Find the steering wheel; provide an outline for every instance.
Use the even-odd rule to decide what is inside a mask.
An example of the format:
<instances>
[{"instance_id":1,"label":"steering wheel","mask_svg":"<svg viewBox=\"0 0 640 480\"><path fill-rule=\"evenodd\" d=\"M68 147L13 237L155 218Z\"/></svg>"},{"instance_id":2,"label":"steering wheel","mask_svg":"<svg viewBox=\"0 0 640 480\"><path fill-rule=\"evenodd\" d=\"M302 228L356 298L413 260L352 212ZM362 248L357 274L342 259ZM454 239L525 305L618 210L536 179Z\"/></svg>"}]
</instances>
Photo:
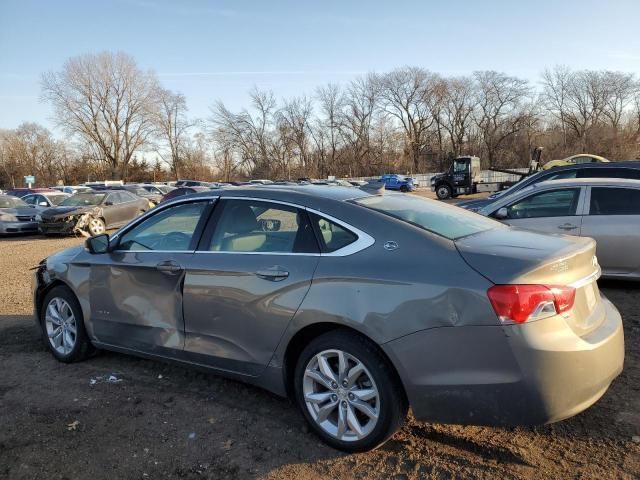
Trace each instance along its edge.
<instances>
[{"instance_id":1,"label":"steering wheel","mask_svg":"<svg viewBox=\"0 0 640 480\"><path fill-rule=\"evenodd\" d=\"M182 232L175 232L171 232L162 237L160 241L158 246L162 249L169 250L174 250L185 249L185 245L187 248L192 237Z\"/></svg>"}]
</instances>

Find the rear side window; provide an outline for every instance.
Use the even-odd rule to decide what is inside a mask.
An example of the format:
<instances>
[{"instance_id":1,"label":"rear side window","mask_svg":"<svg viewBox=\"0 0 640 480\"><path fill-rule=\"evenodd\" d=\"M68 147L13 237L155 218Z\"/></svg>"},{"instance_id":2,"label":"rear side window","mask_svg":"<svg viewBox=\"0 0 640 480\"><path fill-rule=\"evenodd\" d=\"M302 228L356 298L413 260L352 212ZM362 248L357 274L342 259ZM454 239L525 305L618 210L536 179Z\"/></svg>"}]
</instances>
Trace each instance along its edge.
<instances>
[{"instance_id":1,"label":"rear side window","mask_svg":"<svg viewBox=\"0 0 640 480\"><path fill-rule=\"evenodd\" d=\"M394 194L385 194L385 195L365 197L352 201L357 204L385 214L444 237L453 240L487 230L501 228L509 228L504 225L491 219L454 206L410 195Z\"/></svg>"},{"instance_id":2,"label":"rear side window","mask_svg":"<svg viewBox=\"0 0 640 480\"><path fill-rule=\"evenodd\" d=\"M221 204L222 210L217 219L209 250L225 252L260 253L318 253L318 248L314 234L305 211L291 206L266 201L248 200L223 200Z\"/></svg>"},{"instance_id":3,"label":"rear side window","mask_svg":"<svg viewBox=\"0 0 640 480\"><path fill-rule=\"evenodd\" d=\"M605 187L594 187L591 189L590 210L590 215L640 215L640 189L619 188Z\"/></svg>"},{"instance_id":4,"label":"rear side window","mask_svg":"<svg viewBox=\"0 0 640 480\"><path fill-rule=\"evenodd\" d=\"M314 214L310 214L311 220L319 238L321 250L322 253L330 253L346 247L358 239L357 235L343 227L327 219Z\"/></svg>"}]
</instances>

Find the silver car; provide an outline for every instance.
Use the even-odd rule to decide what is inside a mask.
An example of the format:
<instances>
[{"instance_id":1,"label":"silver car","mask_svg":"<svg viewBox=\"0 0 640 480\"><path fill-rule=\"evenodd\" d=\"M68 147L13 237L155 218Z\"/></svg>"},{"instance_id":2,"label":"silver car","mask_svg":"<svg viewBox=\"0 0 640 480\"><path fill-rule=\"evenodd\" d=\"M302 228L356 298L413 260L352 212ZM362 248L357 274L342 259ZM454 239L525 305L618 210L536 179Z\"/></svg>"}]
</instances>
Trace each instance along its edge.
<instances>
[{"instance_id":1,"label":"silver car","mask_svg":"<svg viewBox=\"0 0 640 480\"><path fill-rule=\"evenodd\" d=\"M37 211L31 206L26 203L21 199L15 196L0 194L0 235L27 233L38 233L38 223L36 219Z\"/></svg>"},{"instance_id":2,"label":"silver car","mask_svg":"<svg viewBox=\"0 0 640 480\"><path fill-rule=\"evenodd\" d=\"M513 195L506 196L480 210L478 213L492 217L514 226L547 233L560 233L593 238L597 241L597 255L604 277L640 280L640 196L640 180L612 179L592 179L555 180L541 183L525 189Z\"/></svg>"},{"instance_id":3,"label":"silver car","mask_svg":"<svg viewBox=\"0 0 640 480\"><path fill-rule=\"evenodd\" d=\"M575 415L598 400L622 369L624 354L622 321L615 307L600 294L596 281L600 273L593 240L521 231L456 207L408 195L370 192L354 187L272 186L210 191L178 198L160 205L112 235L99 235L87 240L86 246L68 249L43 260L35 271L33 292L37 320L47 346L55 357L65 363L85 359L97 348L197 365L294 399L314 431L328 444L346 451L364 451L381 445L402 425L409 405L417 419L433 422L491 425L542 424Z\"/></svg>"}]
</instances>

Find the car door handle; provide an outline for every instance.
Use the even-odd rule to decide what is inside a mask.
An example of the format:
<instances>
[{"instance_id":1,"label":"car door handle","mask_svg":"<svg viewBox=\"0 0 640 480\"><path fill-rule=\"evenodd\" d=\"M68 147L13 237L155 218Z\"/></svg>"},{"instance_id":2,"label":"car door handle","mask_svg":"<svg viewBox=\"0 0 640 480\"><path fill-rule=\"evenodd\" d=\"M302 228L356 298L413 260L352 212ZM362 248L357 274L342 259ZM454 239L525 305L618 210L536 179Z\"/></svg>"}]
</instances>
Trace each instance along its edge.
<instances>
[{"instance_id":1,"label":"car door handle","mask_svg":"<svg viewBox=\"0 0 640 480\"><path fill-rule=\"evenodd\" d=\"M268 280L273 281L280 281L285 279L289 276L289 272L283 269L276 267L261 269L255 272L258 277Z\"/></svg>"},{"instance_id":2,"label":"car door handle","mask_svg":"<svg viewBox=\"0 0 640 480\"><path fill-rule=\"evenodd\" d=\"M181 272L183 269L183 267L171 261L163 262L156 265L156 269L161 272L167 274L175 274Z\"/></svg>"},{"instance_id":3,"label":"car door handle","mask_svg":"<svg viewBox=\"0 0 640 480\"><path fill-rule=\"evenodd\" d=\"M578 228L576 225L566 223L562 225L559 225L558 228L564 230L570 231L568 230L574 230Z\"/></svg>"}]
</instances>

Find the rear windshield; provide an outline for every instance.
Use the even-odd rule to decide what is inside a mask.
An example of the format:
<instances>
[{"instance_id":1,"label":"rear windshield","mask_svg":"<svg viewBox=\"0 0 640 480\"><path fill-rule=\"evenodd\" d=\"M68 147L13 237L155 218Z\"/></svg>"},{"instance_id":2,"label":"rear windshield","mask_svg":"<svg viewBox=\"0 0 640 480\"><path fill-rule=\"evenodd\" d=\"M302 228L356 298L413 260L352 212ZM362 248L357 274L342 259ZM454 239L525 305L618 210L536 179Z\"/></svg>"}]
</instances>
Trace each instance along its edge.
<instances>
[{"instance_id":1,"label":"rear windshield","mask_svg":"<svg viewBox=\"0 0 640 480\"><path fill-rule=\"evenodd\" d=\"M487 230L507 227L498 222L455 206L406 194L386 194L378 196L369 196L352 201L355 203L404 221L449 239L454 240Z\"/></svg>"}]
</instances>

